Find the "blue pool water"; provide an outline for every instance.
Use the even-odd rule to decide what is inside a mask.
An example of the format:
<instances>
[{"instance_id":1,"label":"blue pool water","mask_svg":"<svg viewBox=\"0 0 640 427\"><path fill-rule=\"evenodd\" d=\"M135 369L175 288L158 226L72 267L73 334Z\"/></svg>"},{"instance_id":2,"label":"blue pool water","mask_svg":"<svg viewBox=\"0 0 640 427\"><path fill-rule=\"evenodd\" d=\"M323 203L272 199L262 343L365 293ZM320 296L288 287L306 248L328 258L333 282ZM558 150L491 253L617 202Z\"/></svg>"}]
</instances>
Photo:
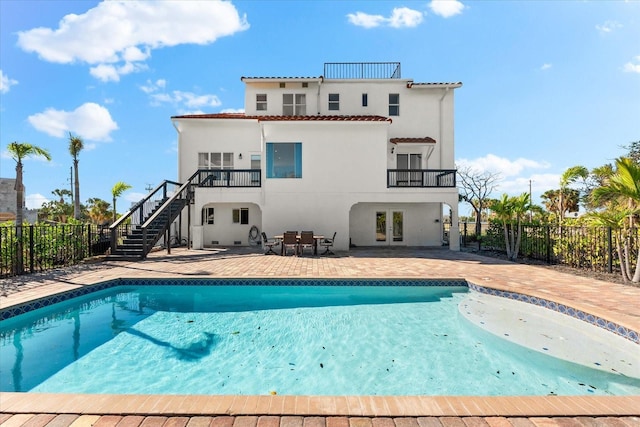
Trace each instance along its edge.
<instances>
[{"instance_id":1,"label":"blue pool water","mask_svg":"<svg viewBox=\"0 0 640 427\"><path fill-rule=\"evenodd\" d=\"M468 293L467 287L417 286L125 286L113 288L40 309L0 322L0 391L23 391L86 393L196 394L373 395L525 395L640 394L640 380L595 370L550 357L484 333L458 313L458 305Z\"/></svg>"}]
</instances>

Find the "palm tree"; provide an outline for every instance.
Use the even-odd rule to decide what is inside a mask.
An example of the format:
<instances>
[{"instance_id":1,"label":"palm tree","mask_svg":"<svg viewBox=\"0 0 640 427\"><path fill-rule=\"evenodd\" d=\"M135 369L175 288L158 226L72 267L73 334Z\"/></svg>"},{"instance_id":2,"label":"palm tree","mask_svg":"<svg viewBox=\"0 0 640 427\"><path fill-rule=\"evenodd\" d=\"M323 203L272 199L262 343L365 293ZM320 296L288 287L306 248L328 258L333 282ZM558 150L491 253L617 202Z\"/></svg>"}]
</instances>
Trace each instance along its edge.
<instances>
[{"instance_id":1,"label":"palm tree","mask_svg":"<svg viewBox=\"0 0 640 427\"><path fill-rule=\"evenodd\" d=\"M607 180L605 184L593 190L592 196L596 203L603 201L609 201L609 210L623 211L628 221L625 221L621 224L623 233L622 237L625 242L623 249L625 254L624 258L619 252L621 263L627 270L627 276L630 276L631 253L633 234L635 227L635 218L640 212L640 166L630 158L626 157L621 157L616 160L616 171ZM636 242L637 250L635 271L631 280L634 283L640 282L640 243ZM623 278L626 278L623 271Z\"/></svg>"},{"instance_id":2,"label":"palm tree","mask_svg":"<svg viewBox=\"0 0 640 427\"><path fill-rule=\"evenodd\" d=\"M110 204L107 202L99 198L89 198L87 201L89 210L88 211L89 217L93 223L101 225L108 223L110 215Z\"/></svg>"},{"instance_id":3,"label":"palm tree","mask_svg":"<svg viewBox=\"0 0 640 427\"><path fill-rule=\"evenodd\" d=\"M567 209L564 202L564 197L569 185L574 182L579 178L586 180L589 175L588 169L582 166L574 166L567 169L561 176L560 183L559 206L559 224L562 225L562 221L565 213Z\"/></svg>"},{"instance_id":4,"label":"palm tree","mask_svg":"<svg viewBox=\"0 0 640 427\"><path fill-rule=\"evenodd\" d=\"M502 223L505 240L505 245L508 259L515 261L518 255L521 240L522 230L521 224L524 217L531 207L528 193L523 193L519 196L511 197L504 193L501 198L493 201L491 208Z\"/></svg>"},{"instance_id":5,"label":"palm tree","mask_svg":"<svg viewBox=\"0 0 640 427\"><path fill-rule=\"evenodd\" d=\"M22 160L31 157L43 157L48 161L52 160L48 150L26 143L20 143L14 141L7 146L10 155L16 162L16 182L15 186L16 194L16 226L17 250L17 271L20 275L23 271L23 267L22 232L24 196L23 173L23 165Z\"/></svg>"},{"instance_id":6,"label":"palm tree","mask_svg":"<svg viewBox=\"0 0 640 427\"><path fill-rule=\"evenodd\" d=\"M117 218L116 203L116 199L121 196L124 192L131 188L132 188L132 186L121 181L115 184L112 189L113 203L113 220L114 224Z\"/></svg>"},{"instance_id":7,"label":"palm tree","mask_svg":"<svg viewBox=\"0 0 640 427\"><path fill-rule=\"evenodd\" d=\"M74 188L74 218L78 220L81 216L80 201L80 187L79 183L78 162L78 156L80 152L83 148L83 140L78 136L74 136L69 132L69 151L73 158L74 176L75 181Z\"/></svg>"}]
</instances>

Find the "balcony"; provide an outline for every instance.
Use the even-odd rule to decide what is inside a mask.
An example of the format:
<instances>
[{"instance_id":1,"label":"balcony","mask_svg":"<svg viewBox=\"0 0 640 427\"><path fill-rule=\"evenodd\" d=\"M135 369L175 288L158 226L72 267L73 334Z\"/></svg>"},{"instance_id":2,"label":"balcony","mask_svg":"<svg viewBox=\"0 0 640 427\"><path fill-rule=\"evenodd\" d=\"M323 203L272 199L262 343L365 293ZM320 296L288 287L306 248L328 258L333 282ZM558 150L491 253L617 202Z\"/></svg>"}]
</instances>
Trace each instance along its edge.
<instances>
[{"instance_id":1,"label":"balcony","mask_svg":"<svg viewBox=\"0 0 640 427\"><path fill-rule=\"evenodd\" d=\"M401 79L400 62L358 62L356 63L325 63L323 77L326 79Z\"/></svg>"},{"instance_id":2,"label":"balcony","mask_svg":"<svg viewBox=\"0 0 640 427\"><path fill-rule=\"evenodd\" d=\"M199 169L192 182L199 187L211 188L228 187L238 188L255 187L261 187L261 169L243 169L223 170Z\"/></svg>"},{"instance_id":3,"label":"balcony","mask_svg":"<svg viewBox=\"0 0 640 427\"><path fill-rule=\"evenodd\" d=\"M431 188L456 188L456 170L413 169L389 169L387 172L387 188L404 188L408 187Z\"/></svg>"}]
</instances>

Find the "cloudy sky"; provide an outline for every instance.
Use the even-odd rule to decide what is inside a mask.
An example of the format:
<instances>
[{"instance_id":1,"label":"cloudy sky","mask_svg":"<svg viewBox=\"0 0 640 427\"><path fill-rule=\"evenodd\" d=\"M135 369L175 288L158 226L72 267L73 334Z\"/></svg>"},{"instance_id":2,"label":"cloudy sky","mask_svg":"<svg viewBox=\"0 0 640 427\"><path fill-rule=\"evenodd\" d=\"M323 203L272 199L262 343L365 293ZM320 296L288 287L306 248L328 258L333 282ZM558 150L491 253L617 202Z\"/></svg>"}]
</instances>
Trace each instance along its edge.
<instances>
[{"instance_id":1,"label":"cloudy sky","mask_svg":"<svg viewBox=\"0 0 640 427\"><path fill-rule=\"evenodd\" d=\"M240 76L321 76L324 62L402 62L402 76L418 82L464 82L456 92L456 157L458 165L499 173L502 179L495 195L525 193L531 185L536 203L539 193L558 187L559 177L570 166L598 167L625 153L622 146L640 139L640 1L337 1L165 1L157 2L0 0L0 177L15 178L15 163L5 151L11 141L27 142L50 150L53 161L27 160L24 168L28 207L35 207L52 198L52 190L70 187L71 158L68 151L68 132L83 137L86 146L80 155L81 200L94 196L110 201L110 188L119 180L134 186L123 198L137 202L147 188L177 177L177 136L169 117L179 114L243 111L244 94Z\"/></svg>"}]
</instances>

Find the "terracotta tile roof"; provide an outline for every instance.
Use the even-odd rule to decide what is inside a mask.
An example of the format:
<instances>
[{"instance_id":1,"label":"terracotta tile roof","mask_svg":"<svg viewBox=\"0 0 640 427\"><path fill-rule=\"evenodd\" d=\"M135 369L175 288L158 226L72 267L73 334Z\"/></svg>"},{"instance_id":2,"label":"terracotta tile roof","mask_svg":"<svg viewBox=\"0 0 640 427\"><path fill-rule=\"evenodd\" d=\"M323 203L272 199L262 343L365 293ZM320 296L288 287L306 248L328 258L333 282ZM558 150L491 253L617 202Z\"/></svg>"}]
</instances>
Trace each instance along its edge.
<instances>
[{"instance_id":1,"label":"terracotta tile roof","mask_svg":"<svg viewBox=\"0 0 640 427\"><path fill-rule=\"evenodd\" d=\"M396 138L392 138L391 137L390 142L394 144L401 143L428 143L435 144L436 140L432 138L427 136L428 137L412 137Z\"/></svg>"},{"instance_id":2,"label":"terracotta tile roof","mask_svg":"<svg viewBox=\"0 0 640 427\"><path fill-rule=\"evenodd\" d=\"M253 115L246 115L243 113L219 113L215 114L201 114L174 116L170 117L173 119L246 119L262 121L369 121L373 122L378 121L386 121L391 122L391 119L383 116L367 115L316 115L294 116Z\"/></svg>"},{"instance_id":3,"label":"terracotta tile roof","mask_svg":"<svg viewBox=\"0 0 640 427\"><path fill-rule=\"evenodd\" d=\"M408 87L418 86L419 87L434 87L438 86L449 87L457 88L462 86L462 82L424 82L420 83L410 82L409 84L408 82Z\"/></svg>"}]
</instances>

